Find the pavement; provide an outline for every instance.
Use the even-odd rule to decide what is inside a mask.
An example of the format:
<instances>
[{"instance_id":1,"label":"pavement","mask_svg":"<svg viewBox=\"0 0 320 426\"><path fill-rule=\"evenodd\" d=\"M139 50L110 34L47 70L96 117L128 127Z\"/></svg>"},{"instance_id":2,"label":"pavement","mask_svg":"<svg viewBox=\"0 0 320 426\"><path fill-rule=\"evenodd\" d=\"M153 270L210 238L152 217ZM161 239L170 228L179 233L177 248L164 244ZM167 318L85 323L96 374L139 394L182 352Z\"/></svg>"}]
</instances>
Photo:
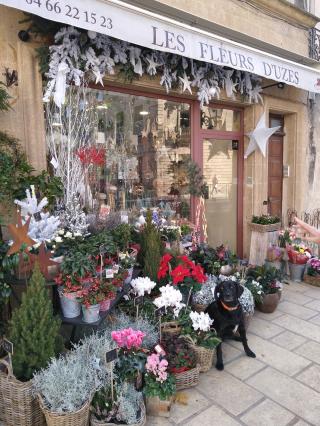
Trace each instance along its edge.
<instances>
[{"instance_id":1,"label":"pavement","mask_svg":"<svg viewBox=\"0 0 320 426\"><path fill-rule=\"evenodd\" d=\"M256 354L256 359L246 357L239 342L223 343L225 369L221 372L213 368L209 372L201 374L198 386L188 390L182 391L187 397L186 405L174 404L169 419L157 417L148 417L146 426L166 426L173 425L196 426L235 426L239 425L256 426L294 426L320 425L320 289L306 284L293 282L284 286L282 298L276 311L271 314L255 313L250 325L248 335L249 346Z\"/></svg>"}]
</instances>

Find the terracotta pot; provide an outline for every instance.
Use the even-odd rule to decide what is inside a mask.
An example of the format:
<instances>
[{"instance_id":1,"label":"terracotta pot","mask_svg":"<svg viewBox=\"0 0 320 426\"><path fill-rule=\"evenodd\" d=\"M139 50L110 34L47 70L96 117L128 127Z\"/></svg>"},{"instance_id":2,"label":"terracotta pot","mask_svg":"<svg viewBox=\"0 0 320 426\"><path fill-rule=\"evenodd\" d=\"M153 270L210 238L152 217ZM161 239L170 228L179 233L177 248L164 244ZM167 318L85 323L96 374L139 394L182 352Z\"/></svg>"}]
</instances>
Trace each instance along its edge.
<instances>
[{"instance_id":1,"label":"terracotta pot","mask_svg":"<svg viewBox=\"0 0 320 426\"><path fill-rule=\"evenodd\" d=\"M279 292L271 294L268 294L263 296L263 302L258 304L256 306L258 310L264 313L271 313L275 311L280 301Z\"/></svg>"}]
</instances>

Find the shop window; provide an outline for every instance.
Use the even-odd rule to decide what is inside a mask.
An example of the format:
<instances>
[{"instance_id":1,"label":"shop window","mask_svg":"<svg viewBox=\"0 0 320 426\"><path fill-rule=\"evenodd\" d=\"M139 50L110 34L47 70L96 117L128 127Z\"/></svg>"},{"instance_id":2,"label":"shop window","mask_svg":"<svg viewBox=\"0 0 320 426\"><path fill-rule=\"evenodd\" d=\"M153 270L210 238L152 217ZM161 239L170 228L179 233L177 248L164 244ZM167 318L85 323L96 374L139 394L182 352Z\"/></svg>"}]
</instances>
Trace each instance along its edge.
<instances>
[{"instance_id":1,"label":"shop window","mask_svg":"<svg viewBox=\"0 0 320 426\"><path fill-rule=\"evenodd\" d=\"M55 128L49 128L49 132L64 132L64 136L70 139L76 139L72 152L74 162L81 161L85 164L76 191L79 192L84 204L91 210L98 208L99 199L104 199L110 211L138 211L144 208L160 207L172 218L178 216L188 218L190 210L190 197L188 190L187 171L191 153L190 108L189 104L116 92L85 89L78 103L80 108L87 110L87 118L83 120L90 129L83 133L78 110L74 120L70 119L73 109L68 106L69 96L60 116L61 126L57 125L57 117L51 112L52 121L55 121ZM72 126L79 127L79 132L73 136L68 135L67 117ZM86 162L86 155L90 149L98 161ZM81 138L82 147L78 147L78 138Z\"/></svg>"},{"instance_id":2,"label":"shop window","mask_svg":"<svg viewBox=\"0 0 320 426\"><path fill-rule=\"evenodd\" d=\"M238 111L227 109L207 107L203 107L201 110L201 128L206 130L227 131L240 131L241 124L240 119L240 111Z\"/></svg>"}]
</instances>

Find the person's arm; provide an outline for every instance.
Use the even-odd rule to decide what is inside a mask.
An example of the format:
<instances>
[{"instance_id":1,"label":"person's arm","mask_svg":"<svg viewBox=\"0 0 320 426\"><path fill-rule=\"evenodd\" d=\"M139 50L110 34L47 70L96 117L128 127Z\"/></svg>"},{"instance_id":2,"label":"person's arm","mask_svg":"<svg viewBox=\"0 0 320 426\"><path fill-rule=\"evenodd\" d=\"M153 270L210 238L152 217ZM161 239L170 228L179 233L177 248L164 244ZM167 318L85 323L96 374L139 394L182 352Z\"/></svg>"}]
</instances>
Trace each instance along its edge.
<instances>
[{"instance_id":1,"label":"person's arm","mask_svg":"<svg viewBox=\"0 0 320 426\"><path fill-rule=\"evenodd\" d=\"M295 231L297 236L302 239L320 244L320 230L317 229L301 220L296 217L295 218L295 222L298 226L295 226Z\"/></svg>"}]
</instances>

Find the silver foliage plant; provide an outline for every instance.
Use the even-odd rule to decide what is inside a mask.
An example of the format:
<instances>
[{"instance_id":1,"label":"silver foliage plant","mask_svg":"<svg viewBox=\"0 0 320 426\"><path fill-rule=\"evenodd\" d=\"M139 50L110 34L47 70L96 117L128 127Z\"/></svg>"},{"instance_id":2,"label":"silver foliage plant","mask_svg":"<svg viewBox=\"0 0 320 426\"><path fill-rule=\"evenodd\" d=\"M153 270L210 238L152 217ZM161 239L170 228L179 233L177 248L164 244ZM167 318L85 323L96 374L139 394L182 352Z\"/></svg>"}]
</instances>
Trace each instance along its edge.
<instances>
[{"instance_id":1,"label":"silver foliage plant","mask_svg":"<svg viewBox=\"0 0 320 426\"><path fill-rule=\"evenodd\" d=\"M142 317L138 317L137 319L133 319L123 313L119 313L116 318L116 322L111 325L106 324L105 332L106 338L111 339L111 332L116 329L124 329L131 328L134 330L139 330L145 333L145 336L143 340L143 344L145 348L152 349L158 343L159 339L159 327L154 324L146 318Z\"/></svg>"},{"instance_id":2,"label":"silver foliage plant","mask_svg":"<svg viewBox=\"0 0 320 426\"><path fill-rule=\"evenodd\" d=\"M126 42L113 39L106 35L87 31L87 42L83 43L85 34L72 27L63 27L55 36L55 44L50 47L49 71L47 75L49 81L45 95L45 101L49 100L55 89L58 74L62 67L66 72L66 83L73 83L77 86L81 86L86 72L90 72L95 83L103 84L103 77L107 74L115 74L115 65L131 63L134 73L140 76L147 74L151 76L160 75L160 84L164 86L168 93L174 84L180 83L184 90L191 92L191 86L196 88L201 106L208 103L215 98L219 98L221 88L225 88L228 97L233 98L236 92L244 96L248 102L262 102L261 89L261 78L248 72L240 71L226 70L221 66L197 61L174 54L139 48ZM182 80L177 74L177 65L185 72Z\"/></svg>"},{"instance_id":3,"label":"silver foliage plant","mask_svg":"<svg viewBox=\"0 0 320 426\"><path fill-rule=\"evenodd\" d=\"M137 423L140 419L141 415L140 409L143 397L141 392L137 392L133 384L126 382L122 382L121 389L117 400L118 406L117 413L116 417L119 422L127 424L133 424Z\"/></svg>"},{"instance_id":4,"label":"silver foliage plant","mask_svg":"<svg viewBox=\"0 0 320 426\"><path fill-rule=\"evenodd\" d=\"M102 387L110 385L110 365L105 364L105 353L114 347L113 342L104 334L93 334L86 338L69 353L56 359L52 359L48 367L35 374L33 378L33 389L34 393L38 393L42 396L45 405L50 411L60 413L69 412L73 412L81 408L93 395L93 393Z\"/></svg>"}]
</instances>

